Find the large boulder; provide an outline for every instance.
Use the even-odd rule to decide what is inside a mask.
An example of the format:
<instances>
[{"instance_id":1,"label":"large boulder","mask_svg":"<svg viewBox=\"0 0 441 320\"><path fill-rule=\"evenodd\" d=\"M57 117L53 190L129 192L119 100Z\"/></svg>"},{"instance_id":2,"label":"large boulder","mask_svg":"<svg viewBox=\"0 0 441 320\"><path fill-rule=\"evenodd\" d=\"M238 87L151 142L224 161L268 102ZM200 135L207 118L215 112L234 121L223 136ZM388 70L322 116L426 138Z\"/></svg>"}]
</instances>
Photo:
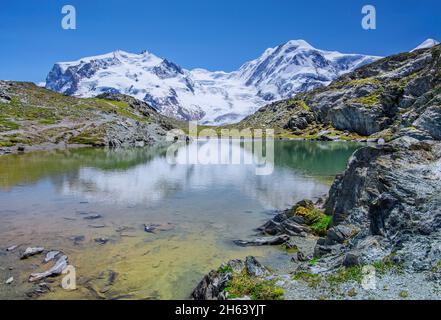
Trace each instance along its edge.
<instances>
[{"instance_id":1,"label":"large boulder","mask_svg":"<svg viewBox=\"0 0 441 320\"><path fill-rule=\"evenodd\" d=\"M371 263L383 257L393 254L410 267L420 270L429 268L437 261L433 254L441 240L441 144L433 141L420 141L407 137L401 137L384 146L363 148L354 154L344 174L336 179L331 189L325 206L327 213L333 215L333 226L328 232L326 238L318 243L316 253L320 255L335 253L335 245L344 245L344 251L359 252L359 263Z\"/></svg>"}]
</instances>

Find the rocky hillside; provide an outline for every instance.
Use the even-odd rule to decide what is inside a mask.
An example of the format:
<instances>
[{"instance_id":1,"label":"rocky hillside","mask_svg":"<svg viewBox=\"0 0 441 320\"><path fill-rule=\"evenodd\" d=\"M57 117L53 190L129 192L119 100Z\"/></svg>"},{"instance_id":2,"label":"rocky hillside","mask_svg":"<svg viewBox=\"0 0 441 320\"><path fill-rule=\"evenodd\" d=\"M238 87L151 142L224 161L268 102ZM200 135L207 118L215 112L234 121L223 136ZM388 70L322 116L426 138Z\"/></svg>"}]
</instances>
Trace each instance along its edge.
<instances>
[{"instance_id":1,"label":"rocky hillside","mask_svg":"<svg viewBox=\"0 0 441 320\"><path fill-rule=\"evenodd\" d=\"M441 45L428 49L418 50L389 57L360 68L339 78L327 87L316 89L310 92L297 95L295 99L285 100L268 105L239 123L239 127L258 127L275 128L278 133L283 133L301 137L316 137L321 131L326 130L338 137L345 131L364 136L381 136L388 140L399 130L408 132L412 136L440 137L439 124L439 110L441 85Z\"/></svg>"},{"instance_id":2,"label":"rocky hillside","mask_svg":"<svg viewBox=\"0 0 441 320\"><path fill-rule=\"evenodd\" d=\"M277 126L301 135L305 132L327 129L333 137L343 133L382 136L386 141L359 149L351 158L345 172L336 177L327 197L314 204L310 201L301 201L292 208L278 214L260 228L262 238L240 243L250 245L279 245L294 252L287 270L274 272L269 276L264 275L253 281L247 291L241 291L240 297L254 298L248 294L261 286L255 286L256 281L273 281L271 291L283 292L284 299L438 299L441 282L441 108L441 46L386 58L362 68L341 78L328 87L298 96L295 100L284 101L267 106L242 122L241 126ZM222 268L210 273L192 293L195 299L221 299L238 298L229 295L237 277L232 268ZM305 247L304 242L313 242Z\"/></svg>"},{"instance_id":3,"label":"rocky hillside","mask_svg":"<svg viewBox=\"0 0 441 320\"><path fill-rule=\"evenodd\" d=\"M14 152L24 150L33 150L55 148L80 145L103 146L138 146L151 145L165 140L166 131L182 125L181 123L161 115L147 104L127 96L116 94L107 94L94 98L81 99L62 95L37 86L31 83L0 81L0 152Z\"/></svg>"}]
</instances>

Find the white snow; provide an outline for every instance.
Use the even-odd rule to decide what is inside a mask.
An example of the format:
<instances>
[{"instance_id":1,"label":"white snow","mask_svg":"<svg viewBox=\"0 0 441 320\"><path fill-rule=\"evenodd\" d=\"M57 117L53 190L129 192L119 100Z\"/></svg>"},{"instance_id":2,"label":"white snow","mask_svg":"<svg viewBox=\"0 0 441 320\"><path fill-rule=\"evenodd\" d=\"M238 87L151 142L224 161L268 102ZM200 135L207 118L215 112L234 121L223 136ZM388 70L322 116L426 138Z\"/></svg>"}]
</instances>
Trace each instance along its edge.
<instances>
[{"instance_id":1,"label":"white snow","mask_svg":"<svg viewBox=\"0 0 441 320\"><path fill-rule=\"evenodd\" d=\"M317 50L304 40L291 40L284 44L267 50L258 58L246 63L236 71L228 73L221 71L212 72L204 69L185 70L176 65L149 52L135 54L118 50L107 54L83 58L76 61L56 63L61 73L52 74L56 68L49 74L46 84L46 88L83 97L90 97L115 89L119 92L146 101L165 115L183 119L199 120L204 124L225 124L239 121L259 108L275 100L292 97L297 93L328 84L342 74L379 58L377 57ZM79 81L73 85L76 80L72 80L68 69L77 74Z\"/></svg>"},{"instance_id":2,"label":"white snow","mask_svg":"<svg viewBox=\"0 0 441 320\"><path fill-rule=\"evenodd\" d=\"M410 51L413 52L420 49L426 49L431 48L439 44L440 44L440 42L436 40L432 39L428 39L426 40L418 46L412 50Z\"/></svg>"}]
</instances>

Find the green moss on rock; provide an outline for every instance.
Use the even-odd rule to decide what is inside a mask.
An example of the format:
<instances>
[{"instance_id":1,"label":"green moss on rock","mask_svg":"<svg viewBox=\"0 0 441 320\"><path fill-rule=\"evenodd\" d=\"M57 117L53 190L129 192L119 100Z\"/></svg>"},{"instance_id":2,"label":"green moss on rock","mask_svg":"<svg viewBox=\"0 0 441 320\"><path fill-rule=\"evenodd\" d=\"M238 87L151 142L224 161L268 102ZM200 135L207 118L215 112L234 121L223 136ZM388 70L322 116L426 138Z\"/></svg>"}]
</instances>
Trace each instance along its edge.
<instances>
[{"instance_id":1,"label":"green moss on rock","mask_svg":"<svg viewBox=\"0 0 441 320\"><path fill-rule=\"evenodd\" d=\"M228 294L228 298L232 299L247 296L254 300L279 300L283 299L284 295L284 290L280 288L275 285L276 280L266 280L259 278L250 276L245 270L239 274L235 274L230 281L229 281L225 290Z\"/></svg>"}]
</instances>

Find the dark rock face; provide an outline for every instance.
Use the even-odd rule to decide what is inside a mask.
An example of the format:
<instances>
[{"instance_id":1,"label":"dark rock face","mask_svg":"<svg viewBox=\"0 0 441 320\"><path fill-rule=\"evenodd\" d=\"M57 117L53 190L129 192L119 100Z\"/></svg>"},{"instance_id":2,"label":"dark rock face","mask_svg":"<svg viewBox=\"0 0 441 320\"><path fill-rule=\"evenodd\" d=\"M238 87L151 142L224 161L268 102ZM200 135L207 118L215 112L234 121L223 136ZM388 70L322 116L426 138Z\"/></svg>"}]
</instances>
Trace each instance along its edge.
<instances>
[{"instance_id":1,"label":"dark rock face","mask_svg":"<svg viewBox=\"0 0 441 320\"><path fill-rule=\"evenodd\" d=\"M441 249L441 181L441 143L430 141L421 141L408 137L401 137L382 147L369 147L361 149L354 154L345 173L336 179L331 189L328 200L325 205L327 213L333 215L333 226L328 232L326 238L318 242L315 255L337 254L336 245L341 246L340 252L353 252L346 254L345 264L371 263L391 254L397 257L409 267L419 270L426 270L439 260Z\"/></svg>"}]
</instances>

